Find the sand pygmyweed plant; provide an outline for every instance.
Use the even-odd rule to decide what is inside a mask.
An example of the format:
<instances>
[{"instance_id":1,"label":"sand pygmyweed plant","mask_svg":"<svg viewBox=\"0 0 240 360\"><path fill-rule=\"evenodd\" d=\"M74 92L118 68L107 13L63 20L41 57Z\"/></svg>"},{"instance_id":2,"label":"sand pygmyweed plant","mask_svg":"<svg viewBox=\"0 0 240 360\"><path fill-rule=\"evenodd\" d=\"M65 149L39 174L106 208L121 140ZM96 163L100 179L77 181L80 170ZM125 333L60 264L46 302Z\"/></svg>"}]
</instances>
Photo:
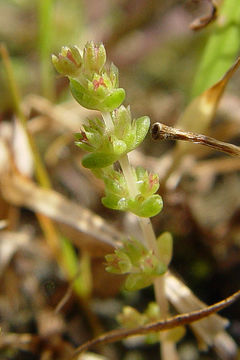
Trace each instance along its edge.
<instances>
[{"instance_id":1,"label":"sand pygmyweed plant","mask_svg":"<svg viewBox=\"0 0 240 360\"><path fill-rule=\"evenodd\" d=\"M62 48L61 53L57 56L53 55L52 60L57 71L69 78L71 91L77 102L86 108L100 111L103 117L89 120L82 127L79 133L75 134L77 146L89 153L83 157L82 165L92 171L96 176L104 181L105 187L105 195L101 201L106 207L116 210L129 211L137 215L142 230L145 243L132 238L123 241L123 246L117 249L114 254L106 255L107 271L118 274L128 274L126 279L125 286L127 290L136 290L154 284L156 298L162 317L168 317L168 306L164 289L164 276L172 255L172 237L166 233L157 240L153 231L149 218L158 214L162 209L162 198L156 193L159 186L159 180L158 175L150 173L140 167L135 169L130 165L127 154L141 144L150 128L150 120L146 115L137 119L132 119L130 108L122 105L125 98L125 89L119 88L118 73L116 66L106 64L106 52L103 44L97 45L91 41L87 43L82 51L76 46ZM114 165L115 161L120 163L121 171L116 171ZM168 341L168 356L169 354L169 339Z\"/></svg>"},{"instance_id":2,"label":"sand pygmyweed plant","mask_svg":"<svg viewBox=\"0 0 240 360\"><path fill-rule=\"evenodd\" d=\"M74 97L83 107L104 112L112 111L121 105L125 97L125 93L124 89L118 87L118 70L112 63L108 69L105 64L106 62L106 54L104 46L101 43L98 47L92 42L88 42L83 51L83 53L81 53L77 46L67 47L63 47L60 54L57 56L53 55L52 60L55 67L58 72L68 77L70 81L71 90Z\"/></svg>"}]
</instances>

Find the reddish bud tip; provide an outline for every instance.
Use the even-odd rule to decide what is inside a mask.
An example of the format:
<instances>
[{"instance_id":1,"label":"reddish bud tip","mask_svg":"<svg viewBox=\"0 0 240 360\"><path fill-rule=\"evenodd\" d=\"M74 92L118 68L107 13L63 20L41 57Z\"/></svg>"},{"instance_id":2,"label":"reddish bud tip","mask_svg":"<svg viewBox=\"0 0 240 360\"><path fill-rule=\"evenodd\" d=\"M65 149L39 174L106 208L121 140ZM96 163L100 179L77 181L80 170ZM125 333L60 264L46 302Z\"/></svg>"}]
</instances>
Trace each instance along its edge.
<instances>
[{"instance_id":1,"label":"reddish bud tip","mask_svg":"<svg viewBox=\"0 0 240 360\"><path fill-rule=\"evenodd\" d=\"M107 87L105 83L104 82L103 78L101 76L99 80L98 80L95 79L93 82L95 92L99 87L100 86L102 86Z\"/></svg>"},{"instance_id":2,"label":"reddish bud tip","mask_svg":"<svg viewBox=\"0 0 240 360\"><path fill-rule=\"evenodd\" d=\"M73 53L69 50L68 49L66 57L71 61L77 66L78 66L78 65L72 54Z\"/></svg>"}]
</instances>

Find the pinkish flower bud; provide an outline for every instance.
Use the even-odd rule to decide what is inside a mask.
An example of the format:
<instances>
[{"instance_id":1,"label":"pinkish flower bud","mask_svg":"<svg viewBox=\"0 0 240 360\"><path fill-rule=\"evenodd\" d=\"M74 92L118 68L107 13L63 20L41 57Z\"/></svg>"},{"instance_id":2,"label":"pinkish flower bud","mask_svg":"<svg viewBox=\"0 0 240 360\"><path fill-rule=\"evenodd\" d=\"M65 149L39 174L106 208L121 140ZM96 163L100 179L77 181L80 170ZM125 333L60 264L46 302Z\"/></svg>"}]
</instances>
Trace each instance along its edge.
<instances>
[{"instance_id":1,"label":"pinkish flower bud","mask_svg":"<svg viewBox=\"0 0 240 360\"><path fill-rule=\"evenodd\" d=\"M52 61L57 71L62 74L66 76L76 77L79 73L82 63L82 58L80 52L80 51L77 46L76 46L69 47L62 47L61 51L58 56L52 55Z\"/></svg>"},{"instance_id":2,"label":"pinkish flower bud","mask_svg":"<svg viewBox=\"0 0 240 360\"><path fill-rule=\"evenodd\" d=\"M100 74L105 64L106 60L106 52L103 44L97 45L92 41L91 41L86 44L86 45L83 52L83 60L85 69L90 72L95 72L99 74Z\"/></svg>"}]
</instances>

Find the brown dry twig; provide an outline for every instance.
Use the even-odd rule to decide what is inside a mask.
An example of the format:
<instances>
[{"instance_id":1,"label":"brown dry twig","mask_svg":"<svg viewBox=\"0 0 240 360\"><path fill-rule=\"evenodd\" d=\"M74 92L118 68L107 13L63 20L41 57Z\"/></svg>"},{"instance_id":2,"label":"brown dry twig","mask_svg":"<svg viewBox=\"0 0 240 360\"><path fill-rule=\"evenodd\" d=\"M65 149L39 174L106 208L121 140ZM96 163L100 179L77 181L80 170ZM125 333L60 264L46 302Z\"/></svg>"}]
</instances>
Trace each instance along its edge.
<instances>
[{"instance_id":1,"label":"brown dry twig","mask_svg":"<svg viewBox=\"0 0 240 360\"><path fill-rule=\"evenodd\" d=\"M204 318L223 309L231 304L240 298L240 290L233 294L229 297L219 302L200 310L195 311L175 316L168 319L131 329L126 329L114 330L106 333L83 344L76 349L71 359L74 359L76 355L82 352L87 350L91 347L95 345L112 343L134 335L143 335L152 332L162 331L167 330L173 328L177 326L181 326L186 325Z\"/></svg>"},{"instance_id":2,"label":"brown dry twig","mask_svg":"<svg viewBox=\"0 0 240 360\"><path fill-rule=\"evenodd\" d=\"M207 146L215 149L219 151L227 153L228 155L240 157L240 147L232 144L227 143L220 141L208 136L192 132L188 132L171 127L158 122L153 124L151 131L153 140L181 140L195 143Z\"/></svg>"}]
</instances>

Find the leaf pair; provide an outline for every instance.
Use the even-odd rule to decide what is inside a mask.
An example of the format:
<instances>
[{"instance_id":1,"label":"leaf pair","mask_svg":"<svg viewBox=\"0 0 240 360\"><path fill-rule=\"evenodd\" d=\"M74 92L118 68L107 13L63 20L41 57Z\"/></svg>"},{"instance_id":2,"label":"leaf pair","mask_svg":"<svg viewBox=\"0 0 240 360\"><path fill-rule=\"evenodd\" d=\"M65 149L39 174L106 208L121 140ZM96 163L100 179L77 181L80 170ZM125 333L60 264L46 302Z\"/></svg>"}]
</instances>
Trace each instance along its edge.
<instances>
[{"instance_id":1,"label":"leaf pair","mask_svg":"<svg viewBox=\"0 0 240 360\"><path fill-rule=\"evenodd\" d=\"M157 215L162 210L163 204L161 196L157 194L155 194L159 187L159 180L158 175L150 173L150 174L144 169L140 167L132 169L138 193L133 199L129 194L129 190L124 176L121 172L115 171L112 167L107 169L101 176L105 184L105 197L102 198L102 202L106 207L117 210L124 211L129 211L140 217L151 217Z\"/></svg>"},{"instance_id":2,"label":"leaf pair","mask_svg":"<svg viewBox=\"0 0 240 360\"><path fill-rule=\"evenodd\" d=\"M119 160L120 157L136 148L144 139L148 131L150 124L149 118L145 116L137 119L132 120L130 109L120 105L120 108L116 109L112 114L113 129L110 131L105 125L103 121L99 119L89 120L87 125L83 125L81 133L76 133L76 145L86 151L91 152L91 154L85 155L82 162L83 166L91 169L94 168L102 168L110 165Z\"/></svg>"},{"instance_id":3,"label":"leaf pair","mask_svg":"<svg viewBox=\"0 0 240 360\"><path fill-rule=\"evenodd\" d=\"M118 322L125 328L131 329L143 326L160 320L161 318L161 312L159 307L156 302L150 302L147 307L145 311L142 313L130 306L125 306L122 312L117 317ZM178 342L185 334L185 328L182 326L178 326L163 333L159 332L150 332L147 334L145 339L147 343L154 343L159 342L159 338L161 341L161 336L165 342L167 338L167 340L173 342Z\"/></svg>"},{"instance_id":4,"label":"leaf pair","mask_svg":"<svg viewBox=\"0 0 240 360\"><path fill-rule=\"evenodd\" d=\"M114 254L109 254L105 256L107 262L106 271L117 274L128 274L125 282L125 286L126 290L133 291L138 290L147 286L151 285L156 277L161 275L165 273L167 269L166 265L158 259L157 255L154 255L152 251L147 249L141 242L137 240L132 238L131 240L125 241L123 247L115 250Z\"/></svg>"}]
</instances>

